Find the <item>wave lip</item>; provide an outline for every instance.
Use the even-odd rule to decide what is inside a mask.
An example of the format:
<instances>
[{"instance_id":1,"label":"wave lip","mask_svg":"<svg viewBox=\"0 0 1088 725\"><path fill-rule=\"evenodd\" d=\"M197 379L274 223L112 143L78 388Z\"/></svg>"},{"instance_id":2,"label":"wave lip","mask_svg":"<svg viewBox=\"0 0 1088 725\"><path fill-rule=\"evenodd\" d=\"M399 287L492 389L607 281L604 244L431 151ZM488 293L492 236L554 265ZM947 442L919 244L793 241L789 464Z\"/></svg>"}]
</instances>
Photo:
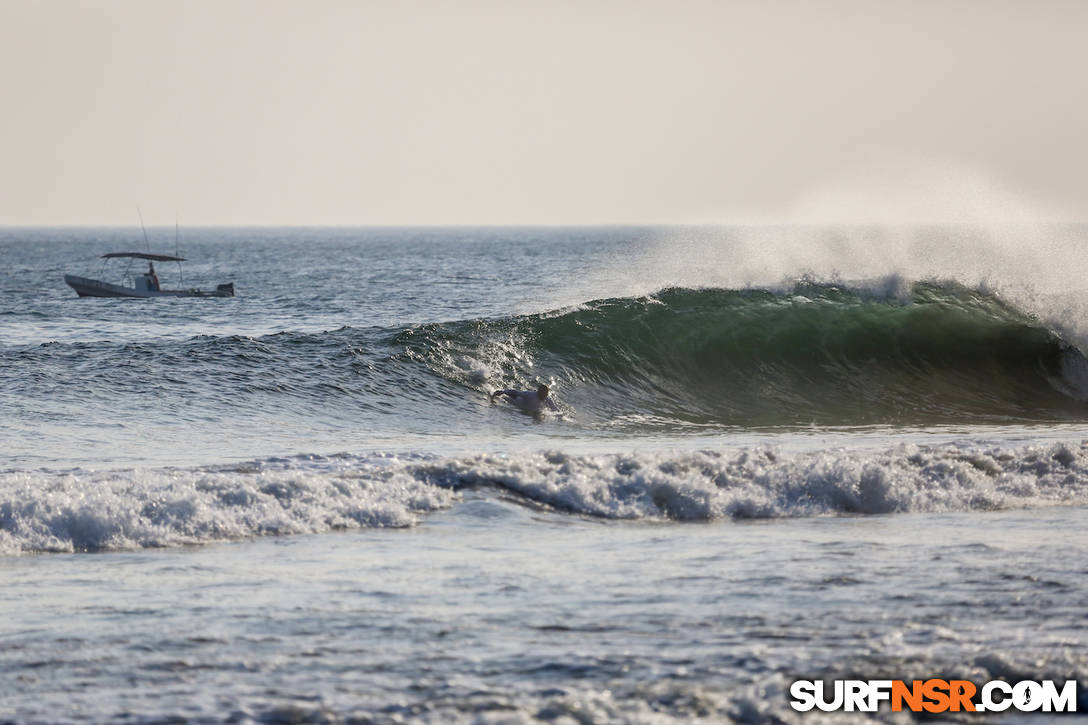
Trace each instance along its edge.
<instances>
[{"instance_id":1,"label":"wave lip","mask_svg":"<svg viewBox=\"0 0 1088 725\"><path fill-rule=\"evenodd\" d=\"M1077 420L1088 418L1088 361L1078 349L1040 321L988 291L940 281L907 283L896 277L860 287L803 280L783 289L668 289L647 297L597 300L572 309L535 315L418 326L395 337L410 359L425 364L442 377L476 389L485 381L528 384L546 374L581 420L604 426L627 420L665 421L672 425L763 427L810 425L916 425Z\"/></svg>"},{"instance_id":2,"label":"wave lip","mask_svg":"<svg viewBox=\"0 0 1088 725\"><path fill-rule=\"evenodd\" d=\"M973 425L1088 421L1088 358L1056 330L989 291L941 281L910 282L894 277L867 284L826 283L804 280L774 289L667 289L650 296L593 300L572 308L541 313L392 327L341 328L318 333L286 332L252 338L232 335L124 343L74 343L0 349L0 383L14 392L18 417L43 419L37 400L48 399L57 411L95 404L104 422L125 424L128 409L139 408L146 420L169 426L179 421L236 421L240 413L272 429L301 415L317 418L325 428L364 427L374 430L446 432L492 426L495 417L477 403L493 389L551 383L565 412L564 429L611 434L809 427ZM152 394L165 404L147 406Z\"/></svg>"}]
</instances>

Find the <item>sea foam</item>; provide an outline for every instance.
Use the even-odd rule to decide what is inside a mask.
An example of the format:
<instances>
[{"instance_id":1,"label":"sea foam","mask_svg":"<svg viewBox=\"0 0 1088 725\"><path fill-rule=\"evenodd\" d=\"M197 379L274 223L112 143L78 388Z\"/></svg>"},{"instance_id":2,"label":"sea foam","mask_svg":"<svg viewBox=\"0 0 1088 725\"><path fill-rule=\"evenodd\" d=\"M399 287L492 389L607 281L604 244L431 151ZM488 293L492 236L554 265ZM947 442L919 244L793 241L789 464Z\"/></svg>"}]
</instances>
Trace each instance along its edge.
<instances>
[{"instance_id":1,"label":"sea foam","mask_svg":"<svg viewBox=\"0 0 1088 725\"><path fill-rule=\"evenodd\" d=\"M575 457L559 452L514 456L484 456L448 462L418 471L441 485L496 485L532 501L564 511L607 518L693 520L794 517L833 514L884 514L905 512L970 511L1088 502L1088 444L1008 449L947 445L938 447L903 445L879 452L836 449L784 455L771 448L748 448L731 451L664 452Z\"/></svg>"},{"instance_id":2,"label":"sea foam","mask_svg":"<svg viewBox=\"0 0 1088 725\"><path fill-rule=\"evenodd\" d=\"M919 512L965 512L1041 506L1088 504L1088 441L1040 446L1008 447L973 444L930 446L902 444L886 450L838 449L784 453L772 447L575 455L558 451L474 455L450 458L340 455L275 458L234 466L93 471L8 471L0 474L0 553L9 555L30 552L67 552L189 545L268 535L304 534L348 529L413 526L428 514L455 506L463 489L499 490L529 505L549 507L559 513L624 520L691 521Z\"/></svg>"},{"instance_id":3,"label":"sea foam","mask_svg":"<svg viewBox=\"0 0 1088 725\"><path fill-rule=\"evenodd\" d=\"M238 539L261 535L288 535L367 527L403 527L415 524L421 514L447 507L458 498L455 492L421 482L408 469L389 459L306 456L289 459L269 459L239 466L186 469L172 468L105 471L11 471L0 473L0 553L86 551L186 545Z\"/></svg>"}]
</instances>

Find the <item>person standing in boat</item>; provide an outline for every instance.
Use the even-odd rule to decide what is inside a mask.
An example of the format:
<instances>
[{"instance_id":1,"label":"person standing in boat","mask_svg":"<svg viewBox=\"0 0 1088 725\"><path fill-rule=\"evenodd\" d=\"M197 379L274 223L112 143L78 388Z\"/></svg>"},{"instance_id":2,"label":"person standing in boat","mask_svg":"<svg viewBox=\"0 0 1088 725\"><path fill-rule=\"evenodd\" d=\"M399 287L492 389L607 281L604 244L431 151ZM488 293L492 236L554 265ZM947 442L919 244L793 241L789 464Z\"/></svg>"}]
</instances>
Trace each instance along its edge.
<instances>
[{"instance_id":1,"label":"person standing in boat","mask_svg":"<svg viewBox=\"0 0 1088 725\"><path fill-rule=\"evenodd\" d=\"M153 261L149 261L149 269L146 275L148 279L150 289L156 291L160 291L160 284L153 265Z\"/></svg>"}]
</instances>

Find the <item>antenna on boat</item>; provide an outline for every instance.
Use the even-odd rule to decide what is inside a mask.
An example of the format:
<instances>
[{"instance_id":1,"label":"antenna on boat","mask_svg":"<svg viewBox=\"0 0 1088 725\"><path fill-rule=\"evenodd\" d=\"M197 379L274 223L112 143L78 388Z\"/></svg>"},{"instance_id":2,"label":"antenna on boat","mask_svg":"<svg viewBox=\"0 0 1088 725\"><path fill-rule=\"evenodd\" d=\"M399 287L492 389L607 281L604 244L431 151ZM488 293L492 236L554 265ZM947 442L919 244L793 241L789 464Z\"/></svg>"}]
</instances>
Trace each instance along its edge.
<instances>
[{"instance_id":1,"label":"antenna on boat","mask_svg":"<svg viewBox=\"0 0 1088 725\"><path fill-rule=\"evenodd\" d=\"M138 205L137 209L145 242L146 247L148 252L150 253L150 248L149 241L147 236L146 231L142 217L142 213Z\"/></svg>"},{"instance_id":2,"label":"antenna on boat","mask_svg":"<svg viewBox=\"0 0 1088 725\"><path fill-rule=\"evenodd\" d=\"M180 257L179 248L179 229L178 214L176 210L175 215L175 257ZM182 284L184 281L182 268L180 260L178 261L179 274Z\"/></svg>"}]
</instances>

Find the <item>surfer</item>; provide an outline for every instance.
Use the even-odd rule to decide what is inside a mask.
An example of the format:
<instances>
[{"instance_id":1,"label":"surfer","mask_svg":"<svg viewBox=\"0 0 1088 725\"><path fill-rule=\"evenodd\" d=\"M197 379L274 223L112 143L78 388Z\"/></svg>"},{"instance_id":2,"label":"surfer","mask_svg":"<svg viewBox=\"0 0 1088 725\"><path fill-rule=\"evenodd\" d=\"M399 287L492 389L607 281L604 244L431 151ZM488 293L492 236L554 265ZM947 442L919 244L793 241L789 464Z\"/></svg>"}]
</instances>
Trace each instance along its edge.
<instances>
[{"instance_id":1,"label":"surfer","mask_svg":"<svg viewBox=\"0 0 1088 725\"><path fill-rule=\"evenodd\" d=\"M513 404L522 410L528 412L539 412L545 406L554 411L558 411L558 407L553 400L549 398L550 391L548 385L542 384L535 390L522 390L504 389L493 392L490 397L492 404L496 396L503 395Z\"/></svg>"}]
</instances>

